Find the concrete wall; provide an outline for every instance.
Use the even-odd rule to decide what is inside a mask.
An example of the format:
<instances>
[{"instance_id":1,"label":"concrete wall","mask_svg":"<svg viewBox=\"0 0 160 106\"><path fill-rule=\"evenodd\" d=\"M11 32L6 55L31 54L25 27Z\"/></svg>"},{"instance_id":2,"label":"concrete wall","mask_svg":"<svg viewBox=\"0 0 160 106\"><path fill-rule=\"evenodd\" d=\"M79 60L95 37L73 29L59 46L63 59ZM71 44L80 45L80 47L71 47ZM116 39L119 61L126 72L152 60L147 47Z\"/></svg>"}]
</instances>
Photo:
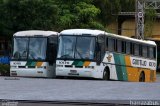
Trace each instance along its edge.
<instances>
[{"instance_id":1,"label":"concrete wall","mask_svg":"<svg viewBox=\"0 0 160 106\"><path fill-rule=\"evenodd\" d=\"M135 19L128 19L124 21L121 26L121 35L131 37L131 36L135 36ZM159 38L160 40L160 20L156 20L152 28L153 28L152 31L152 36L151 37L155 38ZM108 31L109 32L113 33L118 34L118 22L114 22L109 25L107 26L106 27Z\"/></svg>"},{"instance_id":2,"label":"concrete wall","mask_svg":"<svg viewBox=\"0 0 160 106\"><path fill-rule=\"evenodd\" d=\"M160 38L160 20L156 20L156 22L154 24L152 33L152 37L155 38Z\"/></svg>"},{"instance_id":3,"label":"concrete wall","mask_svg":"<svg viewBox=\"0 0 160 106\"><path fill-rule=\"evenodd\" d=\"M135 20L133 19L129 19L125 21L124 21L121 26L122 31L121 29L121 35L127 36L130 37L135 35Z\"/></svg>"},{"instance_id":4,"label":"concrete wall","mask_svg":"<svg viewBox=\"0 0 160 106\"><path fill-rule=\"evenodd\" d=\"M133 19L127 19L129 20L125 20L122 24L121 27L122 31L121 29L121 35L127 36L130 37L135 35L135 20ZM160 38L160 20L156 20L153 25L152 30L151 28L152 32L152 33L151 37L156 38Z\"/></svg>"},{"instance_id":5,"label":"concrete wall","mask_svg":"<svg viewBox=\"0 0 160 106\"><path fill-rule=\"evenodd\" d=\"M110 24L111 25L106 26L106 28L108 31L108 32L116 34L118 34L118 22L114 22Z\"/></svg>"}]
</instances>

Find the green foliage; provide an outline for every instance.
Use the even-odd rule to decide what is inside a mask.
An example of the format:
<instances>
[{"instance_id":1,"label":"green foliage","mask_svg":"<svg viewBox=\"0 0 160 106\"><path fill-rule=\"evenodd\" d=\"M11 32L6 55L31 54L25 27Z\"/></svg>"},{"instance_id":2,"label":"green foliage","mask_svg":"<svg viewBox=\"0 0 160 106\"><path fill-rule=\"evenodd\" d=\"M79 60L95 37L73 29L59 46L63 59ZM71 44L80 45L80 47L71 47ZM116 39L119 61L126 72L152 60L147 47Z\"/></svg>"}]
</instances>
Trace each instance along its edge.
<instances>
[{"instance_id":1,"label":"green foliage","mask_svg":"<svg viewBox=\"0 0 160 106\"><path fill-rule=\"evenodd\" d=\"M57 22L57 26L59 26L59 30L61 30L71 28L90 28L90 26L91 28L90 23L96 22L95 21L99 24L101 24L97 21L96 21L98 13L99 15L100 13L100 9L96 8L92 3L91 5L92 1L90 0L83 1L81 0L76 0L78 1L74 0L76 1L67 1L61 2L63 1L58 2L58 7L60 7L59 10L59 20ZM95 26L96 25L92 26L92 28L98 28Z\"/></svg>"},{"instance_id":2,"label":"green foliage","mask_svg":"<svg viewBox=\"0 0 160 106\"><path fill-rule=\"evenodd\" d=\"M94 30L94 28L106 31L108 29L105 29L103 25L101 23L94 21L89 23L91 29L92 27Z\"/></svg>"},{"instance_id":3,"label":"green foliage","mask_svg":"<svg viewBox=\"0 0 160 106\"><path fill-rule=\"evenodd\" d=\"M156 10L151 8L152 9L147 9L145 15L145 22L144 29L145 29L144 33L145 37L150 37L152 34L153 25L155 21L156 14Z\"/></svg>"},{"instance_id":4,"label":"green foliage","mask_svg":"<svg viewBox=\"0 0 160 106\"><path fill-rule=\"evenodd\" d=\"M99 15L99 19L104 26L107 24L111 24L110 23L117 20L118 16L117 16L119 12L131 12L135 11L135 0L94 0L94 5L99 8L100 8L101 12Z\"/></svg>"},{"instance_id":5,"label":"green foliage","mask_svg":"<svg viewBox=\"0 0 160 106\"><path fill-rule=\"evenodd\" d=\"M104 28L97 16L101 13L101 10L93 5L94 0L0 0L0 16L1 14L0 21L0 34L5 35L11 35L16 32L22 30L38 29L41 30L51 30L60 31L64 29L73 28L97 28L104 29Z\"/></svg>"},{"instance_id":6,"label":"green foliage","mask_svg":"<svg viewBox=\"0 0 160 106\"><path fill-rule=\"evenodd\" d=\"M21 30L36 29L50 30L54 27L57 16L57 7L54 3L53 0L3 0L1 5L3 6L3 12L1 12L2 20L3 23L0 24L5 28L4 33L9 32L13 33L14 32Z\"/></svg>"},{"instance_id":7,"label":"green foliage","mask_svg":"<svg viewBox=\"0 0 160 106\"><path fill-rule=\"evenodd\" d=\"M9 76L10 70L10 66L7 64L0 64L0 75L2 75Z\"/></svg>"},{"instance_id":8,"label":"green foliage","mask_svg":"<svg viewBox=\"0 0 160 106\"><path fill-rule=\"evenodd\" d=\"M106 25L112 22L117 20L117 16L118 12L123 11L134 11L134 4L135 0L0 0L0 35L8 35L12 36L15 32L22 30L30 30L34 29L43 30L51 30L60 31L64 29L75 28L87 28L100 29L104 30Z\"/></svg>"},{"instance_id":9,"label":"green foliage","mask_svg":"<svg viewBox=\"0 0 160 106\"><path fill-rule=\"evenodd\" d=\"M136 0L120 0L121 8L121 12L134 12L135 10L135 4Z\"/></svg>"}]
</instances>

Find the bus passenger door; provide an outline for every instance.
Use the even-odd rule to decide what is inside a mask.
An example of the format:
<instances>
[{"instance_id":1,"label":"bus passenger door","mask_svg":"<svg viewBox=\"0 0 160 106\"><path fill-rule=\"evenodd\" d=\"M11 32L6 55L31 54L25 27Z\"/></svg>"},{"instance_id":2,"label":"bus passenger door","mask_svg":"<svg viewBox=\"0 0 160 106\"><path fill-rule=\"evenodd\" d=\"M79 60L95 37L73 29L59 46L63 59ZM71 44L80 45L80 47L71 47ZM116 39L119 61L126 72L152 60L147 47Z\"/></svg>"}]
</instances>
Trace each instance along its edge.
<instances>
[{"instance_id":1,"label":"bus passenger door","mask_svg":"<svg viewBox=\"0 0 160 106\"><path fill-rule=\"evenodd\" d=\"M57 50L58 39L57 36L53 36L49 38L49 42L48 51L47 61L48 60L50 65L52 65L56 62Z\"/></svg>"},{"instance_id":2,"label":"bus passenger door","mask_svg":"<svg viewBox=\"0 0 160 106\"><path fill-rule=\"evenodd\" d=\"M104 35L100 35L99 37L98 35L96 46L96 57L97 65L101 65L100 64L103 60L105 53L105 36Z\"/></svg>"}]
</instances>

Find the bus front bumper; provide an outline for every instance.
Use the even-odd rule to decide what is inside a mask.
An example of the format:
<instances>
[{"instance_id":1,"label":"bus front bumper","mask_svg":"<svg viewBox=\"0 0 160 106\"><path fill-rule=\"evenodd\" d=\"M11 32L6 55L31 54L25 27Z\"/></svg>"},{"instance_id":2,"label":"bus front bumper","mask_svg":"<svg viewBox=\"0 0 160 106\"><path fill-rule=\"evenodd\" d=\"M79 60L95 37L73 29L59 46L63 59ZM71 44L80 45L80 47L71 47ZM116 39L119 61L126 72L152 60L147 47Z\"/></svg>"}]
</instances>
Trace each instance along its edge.
<instances>
[{"instance_id":1,"label":"bus front bumper","mask_svg":"<svg viewBox=\"0 0 160 106\"><path fill-rule=\"evenodd\" d=\"M56 76L67 76L80 77L89 77L93 78L93 71L95 70L91 69L83 69L85 68L79 69L74 69L60 68L56 68Z\"/></svg>"},{"instance_id":2,"label":"bus front bumper","mask_svg":"<svg viewBox=\"0 0 160 106\"><path fill-rule=\"evenodd\" d=\"M37 69L39 70L35 69L12 69L11 67L10 72L10 76L14 76L27 77L48 77L47 73L45 69Z\"/></svg>"}]
</instances>

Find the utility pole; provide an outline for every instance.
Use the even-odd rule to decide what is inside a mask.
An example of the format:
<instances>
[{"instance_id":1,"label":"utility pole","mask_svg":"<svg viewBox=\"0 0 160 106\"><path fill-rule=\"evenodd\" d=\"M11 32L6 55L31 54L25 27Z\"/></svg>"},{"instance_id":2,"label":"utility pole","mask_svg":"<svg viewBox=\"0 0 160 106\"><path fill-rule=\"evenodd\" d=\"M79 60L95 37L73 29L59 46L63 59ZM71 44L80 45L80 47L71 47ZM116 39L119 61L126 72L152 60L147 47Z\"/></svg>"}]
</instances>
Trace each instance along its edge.
<instances>
[{"instance_id":1,"label":"utility pole","mask_svg":"<svg viewBox=\"0 0 160 106\"><path fill-rule=\"evenodd\" d=\"M139 39L144 39L144 20L145 10L148 9L152 9L150 8L155 9L160 9L160 0L136 0L136 7L135 5L136 9L136 15L135 13L136 24L136 28L135 28L136 30L135 35L136 33L136 38Z\"/></svg>"}]
</instances>

